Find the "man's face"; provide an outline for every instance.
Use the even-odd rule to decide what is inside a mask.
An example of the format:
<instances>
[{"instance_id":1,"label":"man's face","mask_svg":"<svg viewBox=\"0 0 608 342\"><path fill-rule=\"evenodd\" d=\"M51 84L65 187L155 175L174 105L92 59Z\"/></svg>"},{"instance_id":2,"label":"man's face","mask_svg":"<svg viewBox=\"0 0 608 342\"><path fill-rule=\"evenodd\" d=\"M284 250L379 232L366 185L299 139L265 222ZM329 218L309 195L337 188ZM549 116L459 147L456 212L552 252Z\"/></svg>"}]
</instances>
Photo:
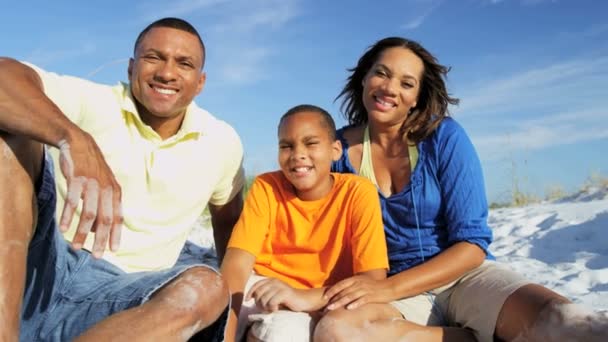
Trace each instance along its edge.
<instances>
[{"instance_id":1,"label":"man's face","mask_svg":"<svg viewBox=\"0 0 608 342\"><path fill-rule=\"evenodd\" d=\"M130 60L128 71L132 94L137 101L139 113L143 121L155 129L159 127L174 126L176 132L179 128L187 107L196 95L200 93L205 83L205 75L201 70L204 58L201 45L196 36L188 32L171 28L161 27L156 27L147 32L136 49L134 58Z\"/></svg>"}]
</instances>

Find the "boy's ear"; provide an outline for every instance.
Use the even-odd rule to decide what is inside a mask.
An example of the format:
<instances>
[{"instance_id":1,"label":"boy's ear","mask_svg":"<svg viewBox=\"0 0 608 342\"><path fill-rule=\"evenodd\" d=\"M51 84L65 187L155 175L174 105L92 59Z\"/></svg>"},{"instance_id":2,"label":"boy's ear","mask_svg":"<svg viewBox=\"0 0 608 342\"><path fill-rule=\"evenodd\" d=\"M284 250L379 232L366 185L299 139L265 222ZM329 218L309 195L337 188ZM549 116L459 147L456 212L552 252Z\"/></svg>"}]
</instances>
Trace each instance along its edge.
<instances>
[{"instance_id":1,"label":"boy's ear","mask_svg":"<svg viewBox=\"0 0 608 342\"><path fill-rule=\"evenodd\" d=\"M342 145L340 140L338 139L336 139L332 144L332 157L333 161L335 161L339 160L342 155Z\"/></svg>"}]
</instances>

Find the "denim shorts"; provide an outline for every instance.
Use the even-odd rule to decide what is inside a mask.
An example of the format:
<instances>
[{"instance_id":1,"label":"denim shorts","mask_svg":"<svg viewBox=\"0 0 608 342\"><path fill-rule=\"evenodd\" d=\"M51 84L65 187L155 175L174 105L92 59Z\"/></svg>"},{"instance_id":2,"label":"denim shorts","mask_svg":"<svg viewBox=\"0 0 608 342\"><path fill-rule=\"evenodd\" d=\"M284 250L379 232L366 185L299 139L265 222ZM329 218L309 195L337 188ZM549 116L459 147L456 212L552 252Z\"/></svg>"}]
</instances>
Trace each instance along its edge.
<instances>
[{"instance_id":1,"label":"denim shorts","mask_svg":"<svg viewBox=\"0 0 608 342\"><path fill-rule=\"evenodd\" d=\"M58 231L55 215L56 203L56 194L53 171L53 162L49 154L45 152L43 172L36 185L38 209L37 227L29 247L27 262L27 274L21 316L20 341L70 341L98 322L115 313L144 304L160 288L188 269L197 266L210 267L193 254L204 250L188 243L174 268L155 272L126 273L106 260L93 258L89 252L84 250L73 250ZM205 336L204 340L223 340L224 325L226 317L227 309L221 319L203 332Z\"/></svg>"}]
</instances>

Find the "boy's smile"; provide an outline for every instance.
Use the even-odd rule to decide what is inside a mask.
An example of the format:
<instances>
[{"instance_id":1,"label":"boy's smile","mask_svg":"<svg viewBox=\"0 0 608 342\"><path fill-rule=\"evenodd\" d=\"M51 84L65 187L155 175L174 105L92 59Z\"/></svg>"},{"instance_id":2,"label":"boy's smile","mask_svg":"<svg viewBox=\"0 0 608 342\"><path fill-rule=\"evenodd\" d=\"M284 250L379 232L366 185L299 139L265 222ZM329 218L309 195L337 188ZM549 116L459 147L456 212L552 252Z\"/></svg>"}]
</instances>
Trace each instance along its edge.
<instances>
[{"instance_id":1,"label":"boy's smile","mask_svg":"<svg viewBox=\"0 0 608 342\"><path fill-rule=\"evenodd\" d=\"M332 141L329 131L323 123L321 114L309 111L303 111L286 117L282 122L279 129L279 146L278 161L284 176L293 185L296 195L303 200L314 200L319 199L329 193L333 184L333 180L330 174L331 162L339 158L341 153L341 145L339 141Z\"/></svg>"}]
</instances>

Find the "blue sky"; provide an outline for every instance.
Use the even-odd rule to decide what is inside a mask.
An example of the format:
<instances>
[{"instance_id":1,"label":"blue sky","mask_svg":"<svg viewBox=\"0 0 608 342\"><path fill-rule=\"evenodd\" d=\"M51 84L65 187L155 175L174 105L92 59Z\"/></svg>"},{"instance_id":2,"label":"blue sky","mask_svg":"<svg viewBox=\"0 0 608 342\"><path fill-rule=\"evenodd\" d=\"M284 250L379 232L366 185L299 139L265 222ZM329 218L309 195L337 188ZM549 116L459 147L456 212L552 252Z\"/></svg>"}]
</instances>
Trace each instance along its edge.
<instances>
[{"instance_id":1,"label":"blue sky","mask_svg":"<svg viewBox=\"0 0 608 342\"><path fill-rule=\"evenodd\" d=\"M382 37L397 35L417 40L438 57L441 62L452 67L448 80L449 91L461 100L460 106L452 108L452 114L467 130L481 157L490 201L508 201L514 178L522 190L543 196L548 188L559 185L568 191L576 190L592 172L608 175L608 107L605 103L608 96L608 2L600 0L463 0L459 1L415 0L257 0L93 1L16 1L0 13L0 54L31 62L51 71L83 77L111 85L126 78L126 69L136 36L151 20L166 16L180 16L196 26L207 45L207 85L195 102L236 127L245 146L245 166L250 175L276 168L276 125L279 117L292 106L303 103L320 105L330 111L340 126L345 123L334 100L348 74L346 69L352 67L366 48Z\"/></svg>"}]
</instances>

